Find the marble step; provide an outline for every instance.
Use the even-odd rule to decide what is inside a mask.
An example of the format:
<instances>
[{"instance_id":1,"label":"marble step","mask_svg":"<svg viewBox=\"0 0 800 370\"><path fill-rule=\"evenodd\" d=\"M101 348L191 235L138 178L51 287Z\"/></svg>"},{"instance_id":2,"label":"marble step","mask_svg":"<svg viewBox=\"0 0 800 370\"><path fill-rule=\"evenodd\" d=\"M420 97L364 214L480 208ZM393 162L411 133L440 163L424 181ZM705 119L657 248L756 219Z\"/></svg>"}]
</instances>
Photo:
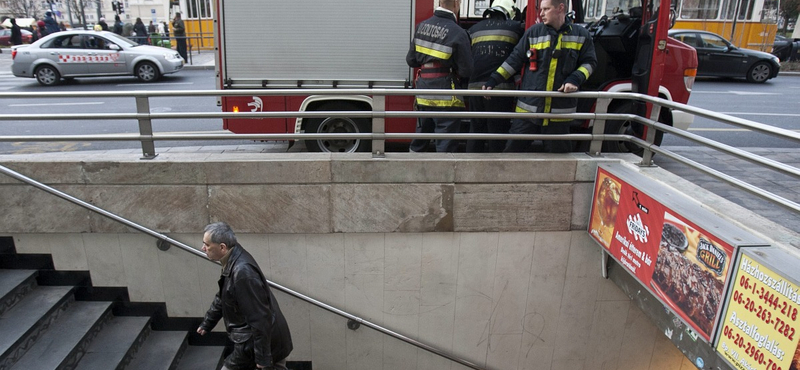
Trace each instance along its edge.
<instances>
[{"instance_id":1,"label":"marble step","mask_svg":"<svg viewBox=\"0 0 800 370\"><path fill-rule=\"evenodd\" d=\"M109 320L91 343L75 369L76 370L107 370L124 369L144 342L149 332L150 317L130 316L128 317L113 317Z\"/></svg>"},{"instance_id":2,"label":"marble step","mask_svg":"<svg viewBox=\"0 0 800 370\"><path fill-rule=\"evenodd\" d=\"M187 345L187 338L188 332L184 331L151 331L131 362L126 368L128 370L171 370L175 369Z\"/></svg>"},{"instance_id":3,"label":"marble step","mask_svg":"<svg viewBox=\"0 0 800 370\"><path fill-rule=\"evenodd\" d=\"M64 312L68 304L74 300L73 287L49 286L41 286L35 288L11 308L0 316L0 364L0 368L6 369L19 360L34 343L39 336Z\"/></svg>"},{"instance_id":4,"label":"marble step","mask_svg":"<svg viewBox=\"0 0 800 370\"><path fill-rule=\"evenodd\" d=\"M37 286L36 279L38 272L35 270L18 270L0 269L0 316L20 301L23 297Z\"/></svg>"},{"instance_id":5,"label":"marble step","mask_svg":"<svg viewBox=\"0 0 800 370\"><path fill-rule=\"evenodd\" d=\"M224 346L194 346L190 345L186 349L178 365L177 370L217 370L221 368L222 364L222 353L224 349Z\"/></svg>"},{"instance_id":6,"label":"marble step","mask_svg":"<svg viewBox=\"0 0 800 370\"><path fill-rule=\"evenodd\" d=\"M35 342L17 362L9 369L14 370L28 370L32 369L51 370L60 370L74 367L111 315L111 302L93 302L77 301L69 304L66 309L50 327L39 336Z\"/></svg>"}]
</instances>

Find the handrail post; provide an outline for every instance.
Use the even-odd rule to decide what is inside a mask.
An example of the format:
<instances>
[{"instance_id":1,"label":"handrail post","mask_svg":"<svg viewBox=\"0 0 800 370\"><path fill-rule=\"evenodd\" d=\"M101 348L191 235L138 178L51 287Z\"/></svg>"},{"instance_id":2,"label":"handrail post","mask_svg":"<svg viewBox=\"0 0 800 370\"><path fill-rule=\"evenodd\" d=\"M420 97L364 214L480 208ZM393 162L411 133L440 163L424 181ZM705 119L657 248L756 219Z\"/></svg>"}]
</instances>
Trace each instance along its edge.
<instances>
[{"instance_id":1,"label":"handrail post","mask_svg":"<svg viewBox=\"0 0 800 370\"><path fill-rule=\"evenodd\" d=\"M146 96L136 96L137 113L140 115L147 115L148 118L144 118L140 117L138 120L139 126L139 132L142 137L141 141L143 156L141 159L154 159L157 155L155 152L153 137L153 133L151 120L149 117L150 110L149 103L149 98ZM145 139L144 137L149 137L149 139Z\"/></svg>"},{"instance_id":2,"label":"handrail post","mask_svg":"<svg viewBox=\"0 0 800 370\"><path fill-rule=\"evenodd\" d=\"M385 138L384 140L385 129L386 96L375 94L373 98L372 106L373 110L372 127L373 139L371 143L372 145L372 150L373 158L385 158Z\"/></svg>"},{"instance_id":3,"label":"handrail post","mask_svg":"<svg viewBox=\"0 0 800 370\"><path fill-rule=\"evenodd\" d=\"M593 138L590 145L588 154L592 156L599 156L601 153L603 140L598 138L605 133L605 119L601 119L595 118L594 121L592 131ZM598 98L596 104L595 112L607 113L612 99L604 98Z\"/></svg>"},{"instance_id":4,"label":"handrail post","mask_svg":"<svg viewBox=\"0 0 800 370\"><path fill-rule=\"evenodd\" d=\"M645 167L653 165L652 160L653 155L653 151L648 147L643 147L642 160L639 165ZM654 144L656 136L658 129L653 126L646 126L647 133L645 138L646 142L650 144ZM659 117L661 109L660 105L652 103L652 107L650 117L651 121L658 122Z\"/></svg>"}]
</instances>

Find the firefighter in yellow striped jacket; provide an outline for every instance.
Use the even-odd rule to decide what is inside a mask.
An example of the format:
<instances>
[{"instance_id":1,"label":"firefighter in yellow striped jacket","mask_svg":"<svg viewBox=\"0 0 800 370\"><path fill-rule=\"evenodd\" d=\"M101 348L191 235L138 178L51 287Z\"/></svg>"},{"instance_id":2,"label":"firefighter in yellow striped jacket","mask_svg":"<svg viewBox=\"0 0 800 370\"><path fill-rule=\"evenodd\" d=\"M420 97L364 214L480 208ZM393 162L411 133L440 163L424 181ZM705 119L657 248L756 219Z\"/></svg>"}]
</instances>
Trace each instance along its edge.
<instances>
[{"instance_id":1,"label":"firefighter in yellow striped jacket","mask_svg":"<svg viewBox=\"0 0 800 370\"><path fill-rule=\"evenodd\" d=\"M414 68L420 68L415 81L416 89L459 89L464 88L471 73L473 65L470 48L469 36L457 23L457 14L461 5L461 0L441 0L432 17L418 24L406 58L407 64ZM419 111L462 111L466 109L462 96L417 95L415 103ZM457 133L460 127L460 119L450 117L448 118L418 118L416 133ZM436 152L455 152L459 143L454 140L436 140ZM424 151L431 140L413 140L409 149L416 152Z\"/></svg>"},{"instance_id":2,"label":"firefighter in yellow striped jacket","mask_svg":"<svg viewBox=\"0 0 800 370\"><path fill-rule=\"evenodd\" d=\"M583 27L573 24L566 16L566 0L542 0L540 6L540 15L542 22L531 26L525 33L509 57L492 75L483 88L491 89L522 70L523 76L521 89L536 91L559 91L567 93L577 91L580 85L587 80L597 65L597 60L591 36ZM561 97L522 97L517 100L516 112L531 113L554 113L563 114L576 112L577 98ZM510 134L569 134L571 119L512 119ZM545 150L549 152L568 152L572 150L573 141L549 140L544 142ZM505 152L522 152L528 149L531 141L519 140L509 140Z\"/></svg>"}]
</instances>

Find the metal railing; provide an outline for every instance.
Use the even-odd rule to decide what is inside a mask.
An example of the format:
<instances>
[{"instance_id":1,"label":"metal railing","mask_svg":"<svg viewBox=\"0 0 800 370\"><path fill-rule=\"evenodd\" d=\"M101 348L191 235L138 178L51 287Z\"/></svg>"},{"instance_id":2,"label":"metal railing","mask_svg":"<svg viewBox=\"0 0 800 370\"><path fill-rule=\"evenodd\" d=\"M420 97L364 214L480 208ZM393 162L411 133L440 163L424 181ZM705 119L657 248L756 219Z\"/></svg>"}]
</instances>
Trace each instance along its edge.
<instances>
[{"instance_id":1,"label":"metal railing","mask_svg":"<svg viewBox=\"0 0 800 370\"><path fill-rule=\"evenodd\" d=\"M374 159L385 156L385 141L399 139L450 139L576 140L589 141L589 155L600 155L603 140L622 141L632 143L644 149L640 165L651 166L653 153L659 153L725 182L796 212L800 212L800 204L784 198L676 154L654 144L657 130L669 133L799 179L800 169L632 114L587 113L565 114L465 112L385 111L387 96L420 94L427 95L452 95L451 90L360 89L266 89L253 90L86 92L0 93L0 99L23 98L85 98L89 97L134 98L136 102L136 113L24 114L3 114L0 121L87 120L137 120L139 132L130 134L58 135L24 135L0 136L0 142L42 142L63 141L78 142L101 141L137 141L141 143L143 159L156 157L154 141L253 140L288 140L355 139L371 140ZM150 113L150 98L184 96L262 96L267 95L349 95L372 96L372 111L261 112L226 112ZM372 119L372 133L345 134L308 134L304 133L266 134L173 134L152 132L152 120L216 118L290 118L312 118L343 117ZM487 134L442 134L386 133L385 118L422 117L453 117L464 118L564 118L593 121L592 132L587 134L547 135ZM652 104L652 117L657 120L657 113L664 107L800 143L800 133L640 94L628 93L580 92L570 94L571 97L597 99L596 110L605 112L613 100L637 100ZM204 259L206 255L199 250L55 189L0 165L2 173L156 238L161 249L173 245ZM288 294L358 323L470 368L481 369L477 365L338 309L268 280L271 286ZM628 120L656 129L649 130L645 140L627 135L604 133L606 120ZM458 92L466 96L559 96L563 93L510 91L465 91Z\"/></svg>"},{"instance_id":2,"label":"metal railing","mask_svg":"<svg viewBox=\"0 0 800 370\"><path fill-rule=\"evenodd\" d=\"M657 122L657 117L662 107L769 135L800 143L800 133L778 128L752 121L645 95L632 93L584 92L570 93L570 97L597 100L596 111L605 112L613 100L636 100L652 104L651 114L652 120L630 114L590 113L557 114L531 113L396 111L386 111L386 98L391 96L426 95L452 95L452 90L368 89L261 89L182 91L77 92L51 92L29 93L0 92L0 99L13 98L135 98L136 113L18 114L3 114L0 121L40 120L137 120L139 134L51 135L24 135L0 136L1 142L40 142L137 141L141 143L144 160L156 157L154 141L294 140L345 139L371 140L373 156L384 157L386 140L446 138L460 140L480 139L487 140L566 140L589 141L589 155L600 155L603 141L608 140L632 143L643 148L641 165L651 166L653 153L660 153L729 184L800 213L800 204L781 197L671 152L654 144L657 129L799 179L800 169ZM372 111L326 111L218 112L150 113L150 98L185 96L202 97L237 96L308 96L312 95L339 96L370 96L372 100ZM247 118L308 118L346 117L372 119L372 133L330 133L238 134L174 134L153 132L151 120ZM386 132L385 118L450 117L466 118L561 118L593 121L592 129L590 134L546 135L498 134L427 134ZM606 120L628 120L656 129L649 130L645 140L626 135L605 133ZM460 90L459 94L466 96L517 96L556 97L564 94L556 92Z\"/></svg>"}]
</instances>

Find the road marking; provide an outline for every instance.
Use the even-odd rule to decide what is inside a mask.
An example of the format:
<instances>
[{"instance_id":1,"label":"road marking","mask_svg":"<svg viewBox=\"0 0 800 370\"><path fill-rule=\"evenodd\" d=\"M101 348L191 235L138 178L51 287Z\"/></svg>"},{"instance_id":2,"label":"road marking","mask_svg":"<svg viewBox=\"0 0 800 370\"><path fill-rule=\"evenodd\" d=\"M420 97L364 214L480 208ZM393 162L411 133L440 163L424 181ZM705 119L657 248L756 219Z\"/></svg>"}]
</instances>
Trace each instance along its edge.
<instances>
[{"instance_id":1,"label":"road marking","mask_svg":"<svg viewBox=\"0 0 800 370\"><path fill-rule=\"evenodd\" d=\"M76 102L74 103L42 103L20 104L11 104L7 106L12 107L23 107L44 106L56 106L54 105L62 106L85 105L97 105L106 104L103 102Z\"/></svg>"},{"instance_id":2,"label":"road marking","mask_svg":"<svg viewBox=\"0 0 800 370\"><path fill-rule=\"evenodd\" d=\"M162 82L160 83L144 83L124 84L118 84L115 86L144 86L165 85L191 85L195 83L191 82L185 82L181 83L179 82L175 83L171 82Z\"/></svg>"},{"instance_id":3,"label":"road marking","mask_svg":"<svg viewBox=\"0 0 800 370\"><path fill-rule=\"evenodd\" d=\"M741 91L702 91L692 90L692 94L698 93L701 94L720 94L724 93L738 95L746 96L765 95L763 96L772 95L784 95L781 93L755 92Z\"/></svg>"},{"instance_id":4,"label":"road marking","mask_svg":"<svg viewBox=\"0 0 800 370\"><path fill-rule=\"evenodd\" d=\"M748 112L717 112L719 113L731 115L748 115L769 116L792 117L800 117L800 114L782 113L768 113Z\"/></svg>"},{"instance_id":5,"label":"road marking","mask_svg":"<svg viewBox=\"0 0 800 370\"><path fill-rule=\"evenodd\" d=\"M753 131L748 129L734 128L689 128L688 131L714 132L751 132ZM800 130L787 130L789 131L800 132Z\"/></svg>"}]
</instances>

